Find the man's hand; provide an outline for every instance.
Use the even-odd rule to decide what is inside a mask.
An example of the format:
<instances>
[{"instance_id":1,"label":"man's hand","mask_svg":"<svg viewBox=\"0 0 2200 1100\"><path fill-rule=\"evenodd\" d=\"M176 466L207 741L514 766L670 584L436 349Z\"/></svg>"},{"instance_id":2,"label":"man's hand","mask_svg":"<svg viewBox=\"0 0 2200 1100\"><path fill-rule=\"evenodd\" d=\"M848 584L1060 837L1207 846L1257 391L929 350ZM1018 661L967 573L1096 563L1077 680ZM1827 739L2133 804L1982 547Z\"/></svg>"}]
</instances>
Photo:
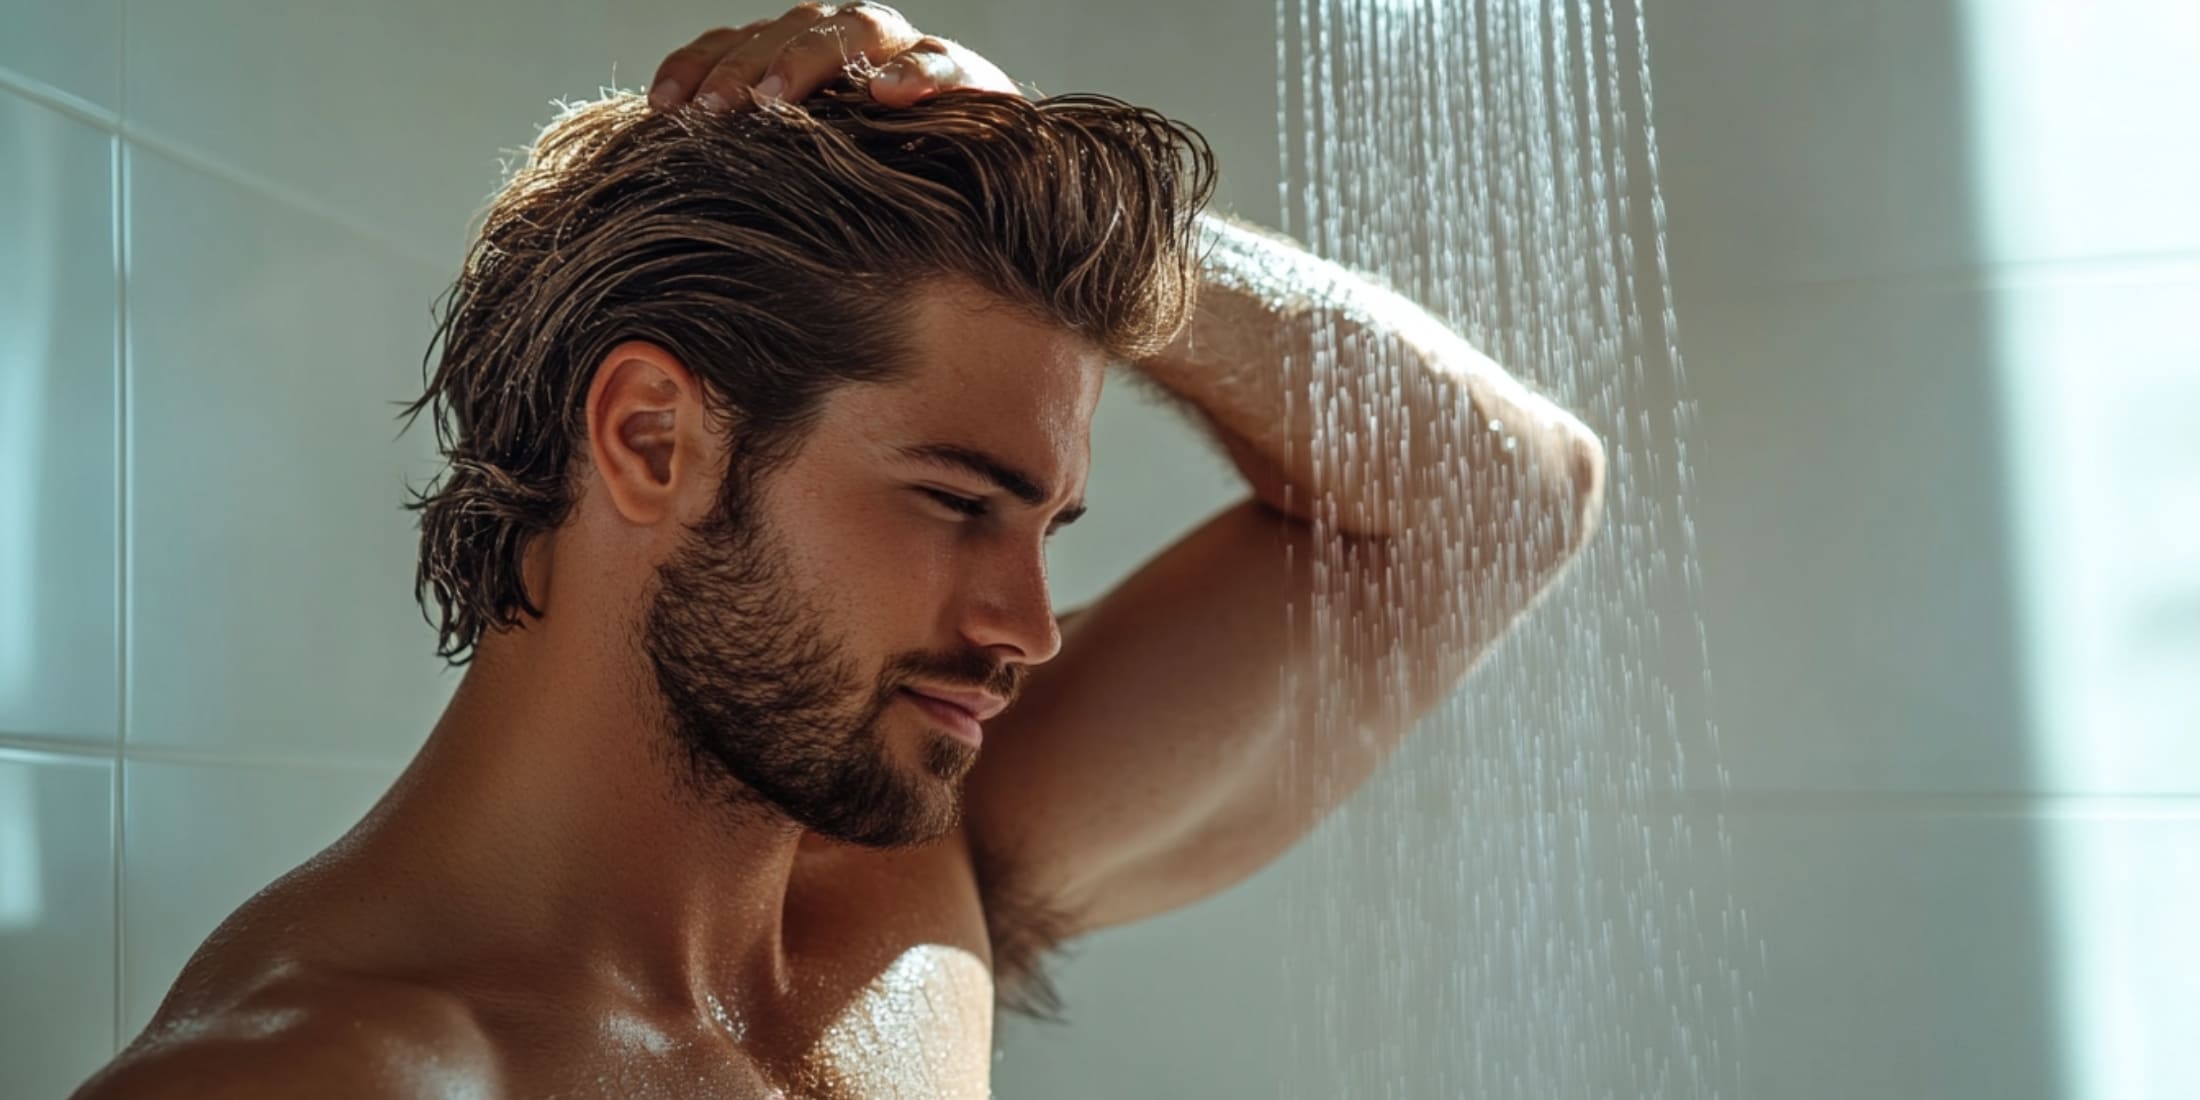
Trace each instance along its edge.
<instances>
[{"instance_id":1,"label":"man's hand","mask_svg":"<svg viewBox=\"0 0 2200 1100\"><path fill-rule=\"evenodd\" d=\"M693 101L696 106L715 111L746 106L766 97L794 104L847 75L868 78L872 99L888 106L906 106L943 91L965 89L1021 94L997 66L958 44L918 32L895 9L867 0L832 5L810 0L777 17L710 31L663 60L649 94L650 103L664 111Z\"/></svg>"}]
</instances>

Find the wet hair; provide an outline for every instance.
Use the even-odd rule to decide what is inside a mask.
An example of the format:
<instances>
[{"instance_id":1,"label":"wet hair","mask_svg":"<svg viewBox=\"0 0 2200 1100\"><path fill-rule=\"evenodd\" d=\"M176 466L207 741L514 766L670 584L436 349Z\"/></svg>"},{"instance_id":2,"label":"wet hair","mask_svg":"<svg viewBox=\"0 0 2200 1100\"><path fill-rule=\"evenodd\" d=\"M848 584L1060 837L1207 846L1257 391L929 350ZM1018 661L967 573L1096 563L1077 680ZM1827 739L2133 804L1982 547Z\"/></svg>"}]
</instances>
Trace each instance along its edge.
<instances>
[{"instance_id":1,"label":"wet hair","mask_svg":"<svg viewBox=\"0 0 2200 1100\"><path fill-rule=\"evenodd\" d=\"M425 390L404 415L430 410L447 468L407 506L420 513L421 544L415 595L439 635L438 654L456 664L469 660L485 633L542 613L522 583L522 559L531 541L564 523L586 454L585 402L594 369L619 342L645 340L675 355L703 384L712 415L736 431L724 477L729 490L768 475L795 457L834 389L907 377L912 287L958 278L1037 318L1083 336L1111 358L1136 359L1165 347L1189 319L1199 268L1195 217L1214 189L1213 153L1196 130L1105 95L1067 95L1038 99L962 90L897 109L876 104L858 82L794 106L775 102L736 113L660 112L628 93L570 106L542 132L525 163L492 200L460 275L442 302Z\"/></svg>"}]
</instances>

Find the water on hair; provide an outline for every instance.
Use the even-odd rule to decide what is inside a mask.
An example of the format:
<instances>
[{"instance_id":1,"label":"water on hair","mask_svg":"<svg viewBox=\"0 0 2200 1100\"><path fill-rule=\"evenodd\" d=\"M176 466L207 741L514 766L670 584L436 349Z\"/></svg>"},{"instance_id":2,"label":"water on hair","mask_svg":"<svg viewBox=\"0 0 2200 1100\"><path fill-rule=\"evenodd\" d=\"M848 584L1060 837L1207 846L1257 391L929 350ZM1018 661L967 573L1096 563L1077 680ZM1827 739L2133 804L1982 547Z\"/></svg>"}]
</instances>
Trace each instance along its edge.
<instances>
[{"instance_id":1,"label":"water on hair","mask_svg":"<svg viewBox=\"0 0 2200 1100\"><path fill-rule=\"evenodd\" d=\"M1727 889L1731 855L1693 528L1690 521L1692 410L1686 399L1667 269L1643 11L1619 0L1277 0L1284 229L1327 257L1381 276L1599 432L1608 454L1603 530L1566 574L1359 795L1290 862L1287 979L1294 1004L1288 1095L1417 1098L1735 1097L1762 941ZM1402 446L1399 364L1379 363L1371 421L1340 423L1333 353L1288 363L1295 399L1314 403L1317 457L1330 469L1369 449ZM1369 661L1398 624L1346 621L1319 595L1291 618L1335 662ZM1463 595L1404 578L1357 578L1332 537L1323 566L1335 584L1383 584L1391 601L1448 600L1463 620ZM1447 479L1461 501L1474 470L1458 468Z\"/></svg>"}]
</instances>

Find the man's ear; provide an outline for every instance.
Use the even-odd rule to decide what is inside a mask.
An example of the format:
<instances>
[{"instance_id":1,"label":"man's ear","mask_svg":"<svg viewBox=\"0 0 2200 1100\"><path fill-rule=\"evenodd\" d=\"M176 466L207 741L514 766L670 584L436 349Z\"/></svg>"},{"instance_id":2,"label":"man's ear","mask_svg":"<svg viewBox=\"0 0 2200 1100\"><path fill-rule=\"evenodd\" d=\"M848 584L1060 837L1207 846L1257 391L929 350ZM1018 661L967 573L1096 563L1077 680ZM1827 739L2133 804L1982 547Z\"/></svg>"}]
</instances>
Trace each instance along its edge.
<instances>
[{"instance_id":1,"label":"man's ear","mask_svg":"<svg viewBox=\"0 0 2200 1100\"><path fill-rule=\"evenodd\" d=\"M679 359L655 344L630 340L613 348L597 366L585 405L589 456L613 506L630 524L652 525L678 516L680 498L697 490L696 480L711 469L707 462L716 449L700 384Z\"/></svg>"}]
</instances>

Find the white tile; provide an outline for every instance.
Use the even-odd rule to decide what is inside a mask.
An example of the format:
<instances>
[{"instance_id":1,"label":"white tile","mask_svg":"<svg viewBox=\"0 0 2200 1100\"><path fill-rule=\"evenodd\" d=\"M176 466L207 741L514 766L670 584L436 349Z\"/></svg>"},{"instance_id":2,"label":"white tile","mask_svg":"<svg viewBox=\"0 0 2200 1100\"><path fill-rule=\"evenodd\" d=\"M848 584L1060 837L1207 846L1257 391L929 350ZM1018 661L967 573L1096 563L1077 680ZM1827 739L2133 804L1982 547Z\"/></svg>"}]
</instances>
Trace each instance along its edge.
<instances>
[{"instance_id":1,"label":"white tile","mask_svg":"<svg viewBox=\"0 0 2200 1100\"><path fill-rule=\"evenodd\" d=\"M0 67L109 109L118 107L119 84L120 0L13 0L0 7Z\"/></svg>"},{"instance_id":2,"label":"white tile","mask_svg":"<svg viewBox=\"0 0 2200 1100\"><path fill-rule=\"evenodd\" d=\"M396 772L171 764L130 760L125 763L123 1028L125 1040L141 1031L190 956L222 920L261 889L337 839L364 815L394 778Z\"/></svg>"},{"instance_id":3,"label":"white tile","mask_svg":"<svg viewBox=\"0 0 2200 1100\"><path fill-rule=\"evenodd\" d=\"M2061 781L2040 771L2020 675L2007 469L1998 386L1996 301L1982 292L1879 291L1864 289L1693 310L1681 332L1700 429L1690 446L1699 473L1693 507L1703 571L1702 604L1724 754L1738 788L1775 790L2028 791ZM1694 648L1693 632L1675 631L1667 643Z\"/></svg>"},{"instance_id":4,"label":"white tile","mask_svg":"<svg viewBox=\"0 0 2200 1100\"><path fill-rule=\"evenodd\" d=\"M1730 819L1735 848L1734 895L1766 949L1749 1028L1751 1055L1744 1096L2054 1097L2062 1095L2057 925L2048 906L2057 886L2038 823L2020 818L1904 816L1880 813L1850 817L1739 815Z\"/></svg>"},{"instance_id":5,"label":"white tile","mask_svg":"<svg viewBox=\"0 0 2200 1100\"><path fill-rule=\"evenodd\" d=\"M1670 899L1692 892L1700 920L1661 919L1668 936L1731 940L1743 991L1742 1096L1801 1100L1833 1096L1932 1097L1959 1100L2093 1095L2066 1089L2065 938L2055 901L2068 885L2058 877L2050 823L2021 812L1937 813L1890 801L1861 803L1851 812L1738 811L1725 819L1733 851L1731 879L1723 868L1715 819L1691 814L1694 839L1684 858L1660 857L1647 880L1662 882ZM1707 993L1715 1007L1732 1008L1714 985ZM1723 926L1719 917L1730 897L1737 915ZM1627 865L1614 862L1606 871L1617 879ZM1748 935L1739 933L1741 913L1748 914Z\"/></svg>"},{"instance_id":6,"label":"white tile","mask_svg":"<svg viewBox=\"0 0 2200 1100\"><path fill-rule=\"evenodd\" d=\"M2190 108L2200 97L2200 7L2177 0L2115 0L2077 5L2051 0L1967 0L1966 10L1981 221L1995 258L2012 262L2200 251L2200 150L2200 118Z\"/></svg>"},{"instance_id":7,"label":"white tile","mask_svg":"<svg viewBox=\"0 0 2200 1100\"><path fill-rule=\"evenodd\" d=\"M114 920L111 762L0 751L0 972L7 976L0 983L0 1094L25 1097L66 1095L114 1053Z\"/></svg>"},{"instance_id":8,"label":"white tile","mask_svg":"<svg viewBox=\"0 0 2200 1100\"><path fill-rule=\"evenodd\" d=\"M1827 4L1802 0L1740 5L1702 2L1660 5L1647 13L1661 173L1669 211L1669 241L1683 304L1750 294L1763 286L1932 270L1982 259L1973 213L1974 169L1970 145L1973 121L1962 64L1968 44L1964 22L1945 5L1896 0Z\"/></svg>"},{"instance_id":9,"label":"white tile","mask_svg":"<svg viewBox=\"0 0 2200 1100\"><path fill-rule=\"evenodd\" d=\"M110 137L13 94L0 94L0 185L0 294L0 732L100 741L114 738L118 705L115 294Z\"/></svg>"},{"instance_id":10,"label":"white tile","mask_svg":"<svg viewBox=\"0 0 2200 1100\"><path fill-rule=\"evenodd\" d=\"M2119 819L2055 821L2056 910L2061 928L2062 1012L2071 1068L2072 1094L2105 1100L2135 1100L2200 1094L2200 1053L2190 1039L2200 1032L2200 945L2190 931L2200 925L2200 803L2186 802L2165 807L2143 805Z\"/></svg>"},{"instance_id":11,"label":"white tile","mask_svg":"<svg viewBox=\"0 0 2200 1100\"><path fill-rule=\"evenodd\" d=\"M2200 92L2200 9L2172 0L2125 0L2077 6L2055 0L1971 0L1953 5L1880 0L1834 5L1775 0L1746 6L1701 2L1662 5L1648 14L1661 172L1668 202L1674 270L1686 303L1752 295L1766 286L2017 262L2189 252L2200 246L2200 125L2188 106Z\"/></svg>"},{"instance_id":12,"label":"white tile","mask_svg":"<svg viewBox=\"0 0 2200 1100\"><path fill-rule=\"evenodd\" d=\"M1631 820L1603 812L1514 818L1465 806L1471 762L1458 751L1436 754L1461 774L1449 811L1404 805L1403 789L1431 778L1389 776L1269 872L1191 909L1085 941L1062 971L1072 1031L1004 1023L998 1085L1070 1100L1126 1095L1650 1096L1648 1067L1665 1060L1665 1096L1735 1095L1780 1100L1859 1096L1983 1100L2043 1100L2086 1093L2064 1091L2068 933L2053 823L2015 814L1946 814L1885 799L1877 805L1729 812L1724 843L1710 814L1686 812L1683 838L1662 809ZM2160 1045L2180 1035L2173 984L2155 982L2135 1045L2154 1044L2150 1069L2178 1069ZM2127 957L2185 966L2176 927L2166 920L2127 924ZM2107 839L2168 873L2182 859L2161 849L2192 837L2163 833L2149 849ZM1691 1047L1702 1060L1694 1077L1684 1063ZM2175 889L2153 875L2154 900Z\"/></svg>"},{"instance_id":13,"label":"white tile","mask_svg":"<svg viewBox=\"0 0 2200 1100\"><path fill-rule=\"evenodd\" d=\"M432 434L423 426L399 439L394 403L416 394L438 275L401 263L333 226L143 151L132 153L133 267L128 301L132 336L129 742L177 748L379 760L400 759L422 740L455 679L445 677L411 594L418 546L411 516L401 509L408 478L418 485L431 473Z\"/></svg>"},{"instance_id":14,"label":"white tile","mask_svg":"<svg viewBox=\"0 0 2200 1100\"><path fill-rule=\"evenodd\" d=\"M1497 823L1454 816L1448 828L1420 834L1380 879L1361 871L1346 881L1356 899L1331 924L1348 936L1378 920L1384 902L1417 915L1391 934L1417 944L1416 958L1483 961L1460 995L1468 1017L1519 1020L1480 1029L1563 1064L1562 1028L1569 1026L1609 1066L1618 1031L1671 1062L1673 1096L1705 1096L1714 1082L1725 1095L1782 1100L1872 1096L1980 1100L2060 1098L2061 1030L2052 868L2040 826L2021 816L1938 814L1883 801L1876 805L1729 812L1723 829L1712 814L1554 817ZM1352 1038L1377 1043L1383 1020L1355 1020ZM1694 1048L1675 1039L1676 1022L1691 1027ZM1703 1061L1700 1078L1683 1063L1691 1051ZM1642 1081L1650 1060L1637 1059L1629 1076ZM1390 846L1379 837L1363 837L1362 851ZM1409 988L1443 988L1442 980L1423 977ZM1625 1080L1607 1080L1615 1095L1627 1095Z\"/></svg>"},{"instance_id":15,"label":"white tile","mask_svg":"<svg viewBox=\"0 0 2200 1100\"><path fill-rule=\"evenodd\" d=\"M2200 794L2200 477L2200 336L2190 322L2200 304L2200 265L2190 265L2179 275L2157 266L2085 269L2066 279L2012 287L2000 296L2002 357L2011 423L2009 462L2016 480L2028 687L2034 697L2044 770L2066 789Z\"/></svg>"},{"instance_id":16,"label":"white tile","mask_svg":"<svg viewBox=\"0 0 2200 1100\"><path fill-rule=\"evenodd\" d=\"M590 95L611 76L594 65L600 23L595 6L576 0L452 4L423 0L365 5L334 0L229 0L183 5L156 0L133 0L124 8L130 45L125 76L132 126L252 176L269 179L375 227L418 256L448 258L455 274L469 221L500 182L499 151L527 145L553 112L552 99Z\"/></svg>"}]
</instances>

